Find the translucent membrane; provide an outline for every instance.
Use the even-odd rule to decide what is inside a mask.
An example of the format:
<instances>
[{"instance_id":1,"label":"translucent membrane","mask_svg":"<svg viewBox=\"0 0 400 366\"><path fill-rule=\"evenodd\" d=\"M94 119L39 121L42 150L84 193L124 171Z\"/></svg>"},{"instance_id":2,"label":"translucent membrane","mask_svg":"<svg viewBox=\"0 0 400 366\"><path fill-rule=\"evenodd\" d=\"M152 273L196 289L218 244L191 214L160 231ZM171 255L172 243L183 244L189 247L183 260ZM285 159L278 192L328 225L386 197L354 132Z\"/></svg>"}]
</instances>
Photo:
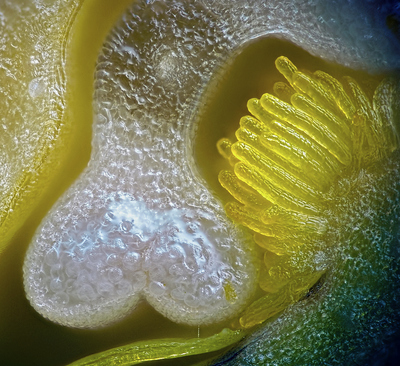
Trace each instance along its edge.
<instances>
[{"instance_id":1,"label":"translucent membrane","mask_svg":"<svg viewBox=\"0 0 400 366\"><path fill-rule=\"evenodd\" d=\"M47 187L56 167L65 157L64 147L61 141L68 140L72 122L65 117L66 82L63 70L64 55L60 44L65 44L65 34L69 28L77 12L77 6L71 1L64 6L58 3L50 6L45 14L37 11L36 5L32 4L22 7L16 2L3 2L0 7L1 20L0 41L0 81L0 116L0 248L1 253L17 230L22 225L43 192L43 188ZM48 22L50 16L53 22Z\"/></svg>"},{"instance_id":2,"label":"translucent membrane","mask_svg":"<svg viewBox=\"0 0 400 366\"><path fill-rule=\"evenodd\" d=\"M91 104L93 89L93 66L104 38L122 10L129 5L129 0L124 0L112 6L105 6L105 0L97 2L97 16L101 16L106 11L108 17L101 22L101 29L87 28L82 24L94 7L92 0L86 0L84 6L82 0L53 1L45 5L41 2L3 1L0 5L1 28L0 30L1 96L0 114L0 253L10 244L10 240L42 199L46 202L41 204L39 211L47 209L42 207L55 199L53 191L65 189L82 170L90 154L87 138L91 134L87 124L92 120ZM80 56L85 52L84 61Z\"/></svg>"},{"instance_id":3,"label":"translucent membrane","mask_svg":"<svg viewBox=\"0 0 400 366\"><path fill-rule=\"evenodd\" d=\"M300 299L325 271L311 261L310 267L300 263L310 254L324 249L334 204L338 191L336 187L340 179L359 175L360 171L389 156L398 148L399 138L394 121L388 119L392 114L390 107L386 108L386 113L380 114L383 97L390 106L395 94L395 83L392 79L383 80L376 90L371 103L365 93L353 79L346 77L343 85L333 77L320 71L311 74L300 72L292 62L283 56L276 59L276 67L290 84L277 83L273 90L291 102L282 100L270 94L265 94L259 99L249 99L248 108L253 115L242 118L236 134L237 142L228 142L223 138L216 144L222 156L231 162L231 154L237 159L232 171L220 171L219 182L238 202L228 202L225 207L227 213L234 221L251 229L256 243L265 250L264 259L265 268L260 272L259 286L269 294L256 301L246 309L239 321L244 328L251 327L278 313L288 305Z\"/></svg>"},{"instance_id":4,"label":"translucent membrane","mask_svg":"<svg viewBox=\"0 0 400 366\"><path fill-rule=\"evenodd\" d=\"M190 61L196 63L222 45L215 42L222 30L208 28L213 16L196 3L186 5L187 10L170 19L162 8L134 4L127 12L108 37L98 58L95 76L94 121L91 159L85 171L45 218L28 251L24 266L25 289L29 300L40 313L51 320L64 325L83 328L94 328L115 322L133 311L141 300L145 300L165 317L175 322L195 326L202 326L227 320L242 311L256 290L255 254L244 233L226 218L223 208L192 169L187 140L189 121L185 104L194 86L200 86L210 71L207 65L190 68L184 66ZM189 47L187 40L194 30L186 22L187 17L201 26L202 32ZM177 41L183 54L175 53Z\"/></svg>"},{"instance_id":5,"label":"translucent membrane","mask_svg":"<svg viewBox=\"0 0 400 366\"><path fill-rule=\"evenodd\" d=\"M201 211L201 224L223 217L219 204L211 216L207 210L216 203L205 191L192 193L198 186L195 162L191 155L195 116L204 86L215 77L216 68L256 37L274 34L300 45L312 53L343 64L377 71L398 65L399 60L392 43L361 9L354 11L353 2L333 8L325 1L203 1L137 1L114 29L99 60L96 76L98 92L95 102L96 116L94 128L93 159L83 177L47 217L30 250L25 270L26 285L28 296L38 311L52 319L75 326L89 326L110 322L129 312L137 299L128 291L147 285L154 297L161 297L170 290L159 278L165 279L163 268L151 268L154 277L149 281L149 267L137 271L142 256L134 251L124 252L128 246L144 253L141 235L131 235L169 227L159 235L164 239L179 242L179 234L186 230L191 244L198 220L189 214ZM87 64L63 57L75 53L66 46L89 34L101 38L107 27L97 21L98 7L86 8L90 1L7 1L0 4L1 108L1 128L8 131L1 134L1 249L5 246L38 200L55 168L65 156L66 140L60 131L74 123L81 127L91 119L91 92L84 94L86 103L80 104L82 90L89 87L95 61L87 52L95 43L90 36L81 45ZM385 261L381 260L370 266L365 262L359 274L344 264L335 274L340 280L327 303L316 309L308 301L304 312L265 326L267 333L262 339L272 339L273 344L257 349L255 341L232 359L248 357L244 363L286 362L291 357L295 364L309 355L327 355L330 349L340 348L342 361L346 358L350 336L340 327L334 329L336 309L346 301L346 289L340 286L342 279L358 293L362 293L367 276L369 284ZM241 230L218 227L218 233L211 229L204 236L225 238L217 246L217 250L227 251L228 264L235 262L235 250L247 252L247 245L232 249L242 237ZM219 290L212 294L218 303L227 302L231 310L245 295L236 288L251 292L245 284L237 284L222 272ZM384 84L374 109L389 121L394 120L396 99L393 84ZM44 345L30 328L24 334L36 339L32 342L12 342L14 329L6 334L6 343L18 350L17 359L24 357L32 363L35 345ZM32 314L32 323L41 326L48 339L49 329L59 335L57 353L79 352L76 347L63 345L79 342L79 333L63 338L61 328L39 322ZM276 225L277 238L257 234L257 242L274 247L277 254L286 255L293 251L292 241L282 241L277 237L296 235L296 231L286 233ZM367 175L390 210L397 206L395 186L397 179L377 180ZM254 206L264 205L265 198L247 184L236 180L228 184L242 200ZM223 347L226 333L199 343L190 340L180 343L178 355L184 355L185 349L213 350L208 341ZM127 309L115 311L110 302L110 317L93 319L90 314L102 308L106 297L124 301ZM191 246L203 269L215 259L209 249L207 239ZM172 342L149 342L150 352L143 359L171 357ZM265 264L259 280L261 288L277 292L288 279L279 272L279 281L272 281ZM169 264L184 255L179 247L168 247L168 253L154 250L152 260ZM188 165L177 173L189 179L185 188L191 193L184 198L179 191L182 187L170 176L175 158L179 167ZM245 261L250 253L238 253L236 268L246 268L242 278L248 278L252 287L253 265ZM131 362L135 357L121 349L104 354L108 362ZM83 304L81 318L66 305L75 295L75 300L93 306L87 314ZM197 305L192 296L184 296L180 288L174 294L177 303L185 303L191 311ZM196 317L169 304L173 311L166 315L172 319L179 311L180 321L196 321ZM331 159L317 160L323 169L337 171L340 164ZM90 14L91 25L76 27L80 13ZM306 217L312 218L316 207L309 207L307 212L301 212L294 222L300 223ZM344 226L339 237L348 230L360 227L360 216ZM288 105L294 89L277 86ZM352 113L339 91L335 97L345 113ZM278 147L276 139L267 134L255 139ZM63 88L65 80L80 81L67 94ZM191 209L170 210L170 201L182 203ZM143 189L136 195L135 179L139 169L144 180L138 180ZM383 244L394 231L391 226L376 242ZM44 365L44 355L54 363L47 346L37 361ZM373 218L368 200L364 199L359 206ZM139 211L143 220L115 222L123 217L134 218ZM372 288L366 297L358 297L360 304L378 293ZM340 201L342 212L353 212L355 208ZM359 248L361 234L357 234L349 247ZM167 276L179 275L181 268L170 267ZM143 193L144 187L158 198L153 202ZM326 258L318 252L314 262L325 264ZM247 316L258 321L257 311L271 311L263 307ZM130 349L147 353L144 343ZM101 240L92 248L90 242L98 233ZM127 284L125 275L136 274L134 280ZM81 147L78 141L75 146L76 153L81 159ZM359 255L349 256L339 262L348 263ZM111 10L125 2L109 2ZM383 123L381 128L393 130L392 123ZM299 168L294 153L289 163ZM222 319L215 311L208 320ZM360 113L358 123L364 125L364 114ZM188 261L186 270L192 270L194 262ZM397 142L388 138L394 152ZM299 171L293 168L290 173L298 178ZM383 227L388 220L373 221ZM273 158L282 163L278 150ZM235 164L237 159L232 153L230 164ZM331 187L329 180L320 184L324 187ZM357 132L354 137L360 140L364 135ZM348 279L338 276L349 271ZM9 320L6 315L3 321L11 328ZM151 183L155 180L162 183L157 187ZM351 23L351 28L336 25ZM286 215L278 222L284 226ZM106 230L118 227L118 233ZM296 244L303 244L298 234ZM373 236L367 229L364 236ZM211 294L208 287L203 295ZM356 305L357 298L349 296ZM330 340L337 342L330 348ZM341 186L347 193L347 184Z\"/></svg>"}]
</instances>

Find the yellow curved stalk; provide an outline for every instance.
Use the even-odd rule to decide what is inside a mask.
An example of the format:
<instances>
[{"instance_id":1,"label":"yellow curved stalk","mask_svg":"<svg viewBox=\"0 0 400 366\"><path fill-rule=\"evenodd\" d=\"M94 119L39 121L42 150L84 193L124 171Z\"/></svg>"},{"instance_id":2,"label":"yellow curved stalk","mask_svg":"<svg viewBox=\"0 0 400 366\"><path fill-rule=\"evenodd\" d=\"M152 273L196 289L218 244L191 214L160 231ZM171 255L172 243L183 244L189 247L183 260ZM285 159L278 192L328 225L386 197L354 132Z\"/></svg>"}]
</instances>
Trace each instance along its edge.
<instances>
[{"instance_id":1,"label":"yellow curved stalk","mask_svg":"<svg viewBox=\"0 0 400 366\"><path fill-rule=\"evenodd\" d=\"M389 155L399 147L399 139L394 123L393 110L395 83L392 79L383 80L376 90L372 102L356 81L346 76L342 83L322 71L317 71L313 74L302 72L287 58L279 57L274 64L290 85L280 82L275 84L274 91L278 97L266 93L259 99L253 98L248 101L248 109L253 116L245 116L240 121L240 127L236 132L237 142L229 142L229 155L222 154L233 166L233 171L222 171L219 175L220 184L239 202L228 202L225 207L228 217L254 232L254 240L264 251L264 265L259 274L259 286L268 294L257 300L245 310L239 321L243 328L249 328L277 314L290 304L299 300L324 272L304 266L307 256L324 247L324 237L328 231L337 191L337 182L344 177L357 176L361 170ZM236 156L237 162L233 164L230 155ZM217 146L222 146L224 139L218 142Z\"/></svg>"},{"instance_id":2,"label":"yellow curved stalk","mask_svg":"<svg viewBox=\"0 0 400 366\"><path fill-rule=\"evenodd\" d=\"M83 358L70 364L69 366L88 366L92 365L101 366L117 365L122 366L131 366L141 364L150 361L174 359L182 357L192 356L220 350L236 343L244 337L244 331L235 331L225 328L218 334L205 338L181 339L162 339L136 342L131 344L115 348Z\"/></svg>"}]
</instances>

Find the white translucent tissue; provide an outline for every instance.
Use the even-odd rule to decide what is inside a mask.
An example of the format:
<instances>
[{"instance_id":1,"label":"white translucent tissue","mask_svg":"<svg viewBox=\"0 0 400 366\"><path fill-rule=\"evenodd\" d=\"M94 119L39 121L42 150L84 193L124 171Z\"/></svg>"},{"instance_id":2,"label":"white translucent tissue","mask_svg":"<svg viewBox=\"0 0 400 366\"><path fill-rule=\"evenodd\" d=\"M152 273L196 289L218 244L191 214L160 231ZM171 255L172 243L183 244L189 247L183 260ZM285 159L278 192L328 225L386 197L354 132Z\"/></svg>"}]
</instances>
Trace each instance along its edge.
<instances>
[{"instance_id":1,"label":"white translucent tissue","mask_svg":"<svg viewBox=\"0 0 400 366\"><path fill-rule=\"evenodd\" d=\"M334 17L338 22L345 14L328 8L325 1L139 1L126 11L105 42L96 67L92 156L86 170L51 210L40 226L28 250L24 266L24 279L26 294L34 308L45 317L60 324L76 327L97 327L116 321L132 311L142 298L163 315L176 322L192 325L201 325L222 321L236 315L246 306L256 287L256 267L252 249L245 235L228 220L221 205L209 191L197 171L193 156L194 121L202 91L218 67L248 42L259 36L276 35L291 40L314 53L355 67L368 59L372 68L382 67L381 59L390 60L387 42L379 41L379 35L360 45L342 41L348 36L343 29L333 32L329 23ZM354 18L352 32L358 32L354 39L360 39L363 32L373 33L374 29L367 19ZM29 92L36 96L43 90L39 81L30 85Z\"/></svg>"}]
</instances>

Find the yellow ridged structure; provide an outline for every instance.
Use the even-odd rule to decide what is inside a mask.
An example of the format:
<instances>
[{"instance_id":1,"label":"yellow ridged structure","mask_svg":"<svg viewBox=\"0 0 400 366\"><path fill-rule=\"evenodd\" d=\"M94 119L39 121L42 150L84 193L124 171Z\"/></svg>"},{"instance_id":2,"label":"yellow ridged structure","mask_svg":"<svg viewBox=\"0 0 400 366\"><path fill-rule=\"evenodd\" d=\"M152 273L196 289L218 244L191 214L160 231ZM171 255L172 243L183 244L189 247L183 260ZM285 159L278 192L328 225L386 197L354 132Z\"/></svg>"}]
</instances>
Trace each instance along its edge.
<instances>
[{"instance_id":1,"label":"yellow ridged structure","mask_svg":"<svg viewBox=\"0 0 400 366\"><path fill-rule=\"evenodd\" d=\"M259 99L250 99L247 104L250 115L241 118L235 141L224 138L218 141L217 146L219 152L230 164L233 169L221 171L218 178L220 183L232 196L235 200L225 205L226 213L233 221L246 227L254 232L254 240L264 251L264 262L259 274L259 285L267 294L250 305L240 318L240 327L249 328L260 323L278 313L286 307L302 298L319 279L325 271L301 264L307 256L326 242L332 203L338 192L338 183L341 178L356 176L364 169L392 153L399 145L399 138L387 107L387 99L395 83L390 79L383 80L377 88L371 101L356 81L347 76L341 82L323 71L302 72L286 57L281 56L275 62L277 70L284 76L288 83L276 82L273 89L275 95L265 94Z\"/></svg>"}]
</instances>

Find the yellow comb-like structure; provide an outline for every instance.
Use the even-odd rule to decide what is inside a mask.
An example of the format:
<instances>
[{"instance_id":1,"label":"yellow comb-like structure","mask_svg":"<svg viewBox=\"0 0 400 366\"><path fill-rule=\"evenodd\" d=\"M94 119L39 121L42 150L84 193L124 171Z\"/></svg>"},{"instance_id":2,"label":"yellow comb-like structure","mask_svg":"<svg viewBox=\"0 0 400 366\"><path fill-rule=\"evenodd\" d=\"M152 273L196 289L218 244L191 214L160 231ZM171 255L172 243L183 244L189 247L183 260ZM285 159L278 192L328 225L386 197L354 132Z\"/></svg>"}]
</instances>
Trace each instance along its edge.
<instances>
[{"instance_id":1,"label":"yellow comb-like structure","mask_svg":"<svg viewBox=\"0 0 400 366\"><path fill-rule=\"evenodd\" d=\"M221 171L218 178L220 183L236 200L226 204L225 209L230 219L254 231L254 241L265 250L264 263L259 274L259 286L268 294L254 302L241 316L239 324L246 329L282 311L286 306L300 299L318 280L324 271L324 267L316 265L310 258L315 258L329 243L329 218L335 210L334 204L335 196L345 194L340 183L342 178L358 177L360 172L398 149L399 139L388 104L394 81L387 78L378 86L371 101L356 81L346 76L342 83L322 71L312 73L302 72L286 57L279 57L275 63L278 70L286 79L288 83L279 82L274 85L274 95L265 94L259 99L249 99L247 106L252 115L241 118L239 128L236 132L237 141L233 142L226 138L219 140L217 146L221 155L228 160L233 169Z\"/></svg>"}]
</instances>

